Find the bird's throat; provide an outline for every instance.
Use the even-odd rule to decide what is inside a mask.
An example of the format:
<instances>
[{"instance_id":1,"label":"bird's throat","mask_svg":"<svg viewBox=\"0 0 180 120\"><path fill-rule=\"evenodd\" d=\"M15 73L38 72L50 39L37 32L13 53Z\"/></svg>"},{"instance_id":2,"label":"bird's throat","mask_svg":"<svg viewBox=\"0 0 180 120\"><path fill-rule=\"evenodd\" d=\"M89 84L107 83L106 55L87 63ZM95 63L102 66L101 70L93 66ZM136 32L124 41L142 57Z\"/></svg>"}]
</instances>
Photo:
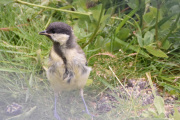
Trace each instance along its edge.
<instances>
[{"instance_id":1,"label":"bird's throat","mask_svg":"<svg viewBox=\"0 0 180 120\"><path fill-rule=\"evenodd\" d=\"M65 46L61 46L59 42L54 42L53 45L54 50L59 57L61 57L65 65L67 64L67 60L63 52L64 51L62 50L67 48L62 48Z\"/></svg>"}]
</instances>

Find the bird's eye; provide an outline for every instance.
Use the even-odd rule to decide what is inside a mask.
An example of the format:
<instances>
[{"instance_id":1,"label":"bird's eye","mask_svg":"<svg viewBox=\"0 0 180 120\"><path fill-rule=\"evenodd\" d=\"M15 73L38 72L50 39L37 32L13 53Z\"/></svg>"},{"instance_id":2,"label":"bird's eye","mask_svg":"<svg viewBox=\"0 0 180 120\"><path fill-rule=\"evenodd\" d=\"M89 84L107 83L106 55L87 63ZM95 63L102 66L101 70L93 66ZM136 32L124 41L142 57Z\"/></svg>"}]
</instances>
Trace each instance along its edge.
<instances>
[{"instance_id":1,"label":"bird's eye","mask_svg":"<svg viewBox=\"0 0 180 120\"><path fill-rule=\"evenodd\" d=\"M51 31L54 35L55 31L55 30L51 30Z\"/></svg>"}]
</instances>

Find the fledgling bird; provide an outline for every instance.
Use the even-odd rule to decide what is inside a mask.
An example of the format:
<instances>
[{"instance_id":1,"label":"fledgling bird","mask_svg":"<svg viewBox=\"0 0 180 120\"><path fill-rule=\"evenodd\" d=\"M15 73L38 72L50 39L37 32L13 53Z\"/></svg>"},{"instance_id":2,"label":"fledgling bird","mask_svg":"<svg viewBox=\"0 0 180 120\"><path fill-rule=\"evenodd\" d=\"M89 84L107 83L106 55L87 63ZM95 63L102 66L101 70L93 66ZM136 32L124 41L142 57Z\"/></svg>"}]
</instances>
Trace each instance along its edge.
<instances>
[{"instance_id":1,"label":"fledgling bird","mask_svg":"<svg viewBox=\"0 0 180 120\"><path fill-rule=\"evenodd\" d=\"M62 22L52 22L46 29L46 30L39 33L41 35L45 35L51 39L53 43L53 46L50 52L49 57L47 75L47 77L54 91L55 95L55 99L54 116L59 120L60 120L60 118L58 114L56 108L56 104L59 91L60 92L64 91L68 91L76 89L80 89L80 94L81 96L86 109L86 112L90 115L89 111L85 102L83 95L83 88L85 85L89 76L92 67L88 67L86 57L83 51L76 41L76 37L74 36L72 28L68 25Z\"/></svg>"}]
</instances>

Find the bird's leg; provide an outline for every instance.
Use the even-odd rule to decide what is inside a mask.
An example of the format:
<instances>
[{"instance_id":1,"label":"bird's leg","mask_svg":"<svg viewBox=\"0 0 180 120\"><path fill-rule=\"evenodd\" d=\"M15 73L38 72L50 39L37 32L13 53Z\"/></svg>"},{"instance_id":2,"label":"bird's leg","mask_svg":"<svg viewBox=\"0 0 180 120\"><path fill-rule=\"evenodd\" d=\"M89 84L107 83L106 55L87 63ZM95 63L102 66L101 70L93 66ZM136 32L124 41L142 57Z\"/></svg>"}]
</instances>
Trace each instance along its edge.
<instances>
[{"instance_id":1,"label":"bird's leg","mask_svg":"<svg viewBox=\"0 0 180 120\"><path fill-rule=\"evenodd\" d=\"M57 120L61 120L59 115L58 114L56 109L58 96L58 93L55 93L54 97L55 95L55 99L54 103L55 101L54 106L54 116Z\"/></svg>"},{"instance_id":2,"label":"bird's leg","mask_svg":"<svg viewBox=\"0 0 180 120\"><path fill-rule=\"evenodd\" d=\"M83 95L84 97L83 93L83 89L81 87L80 92L80 94L82 98L84 104L87 114L89 114L92 118L93 120L93 115L90 113L88 109L85 101Z\"/></svg>"}]
</instances>

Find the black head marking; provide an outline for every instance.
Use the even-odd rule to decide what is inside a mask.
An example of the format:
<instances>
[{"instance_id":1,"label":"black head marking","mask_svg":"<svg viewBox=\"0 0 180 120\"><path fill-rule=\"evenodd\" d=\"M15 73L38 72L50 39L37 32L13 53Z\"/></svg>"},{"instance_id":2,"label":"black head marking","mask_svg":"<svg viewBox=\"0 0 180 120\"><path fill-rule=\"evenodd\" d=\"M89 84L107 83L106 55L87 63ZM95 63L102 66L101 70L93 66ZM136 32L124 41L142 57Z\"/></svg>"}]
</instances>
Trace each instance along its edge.
<instances>
[{"instance_id":1,"label":"black head marking","mask_svg":"<svg viewBox=\"0 0 180 120\"><path fill-rule=\"evenodd\" d=\"M60 22L54 22L52 23L47 27L46 32L50 34L59 33L70 35L72 34L72 28L68 25L66 23Z\"/></svg>"},{"instance_id":2,"label":"black head marking","mask_svg":"<svg viewBox=\"0 0 180 120\"><path fill-rule=\"evenodd\" d=\"M51 42L55 42L52 37L51 35L54 34L64 34L69 35L69 39L67 40L66 44L64 44L68 50L69 49L70 49L75 47L77 43L76 44L75 38L73 34L72 28L68 25L66 23L60 22L54 22L52 23L48 26L46 30L39 33L41 35L45 35L53 41Z\"/></svg>"},{"instance_id":3,"label":"black head marking","mask_svg":"<svg viewBox=\"0 0 180 120\"><path fill-rule=\"evenodd\" d=\"M53 46L55 51L58 55L59 56L61 57L65 65L67 65L67 60L63 52L62 53L62 49L59 43L58 42L54 42Z\"/></svg>"}]
</instances>

